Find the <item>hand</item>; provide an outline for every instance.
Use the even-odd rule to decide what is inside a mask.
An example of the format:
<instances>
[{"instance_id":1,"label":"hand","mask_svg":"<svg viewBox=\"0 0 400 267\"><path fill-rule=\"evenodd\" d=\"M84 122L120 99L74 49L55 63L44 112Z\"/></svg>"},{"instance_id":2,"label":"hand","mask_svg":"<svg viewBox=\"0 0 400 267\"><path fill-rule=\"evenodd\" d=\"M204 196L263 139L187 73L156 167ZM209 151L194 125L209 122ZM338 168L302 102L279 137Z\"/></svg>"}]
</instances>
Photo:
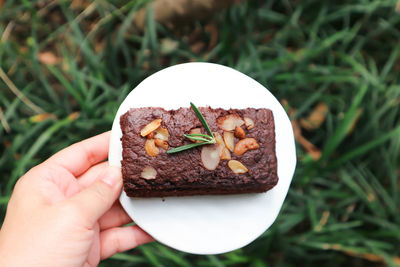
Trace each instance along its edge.
<instances>
[{"instance_id":1,"label":"hand","mask_svg":"<svg viewBox=\"0 0 400 267\"><path fill-rule=\"evenodd\" d=\"M137 226L119 227L131 221L117 200L122 187L121 170L116 167L109 167L107 162L103 162L107 157L109 142L109 133L104 133L73 145L59 152L41 164L33 168L19 179L9 202L5 219L0 232L0 266L96 266L100 260L147 242L154 240Z\"/></svg>"}]
</instances>

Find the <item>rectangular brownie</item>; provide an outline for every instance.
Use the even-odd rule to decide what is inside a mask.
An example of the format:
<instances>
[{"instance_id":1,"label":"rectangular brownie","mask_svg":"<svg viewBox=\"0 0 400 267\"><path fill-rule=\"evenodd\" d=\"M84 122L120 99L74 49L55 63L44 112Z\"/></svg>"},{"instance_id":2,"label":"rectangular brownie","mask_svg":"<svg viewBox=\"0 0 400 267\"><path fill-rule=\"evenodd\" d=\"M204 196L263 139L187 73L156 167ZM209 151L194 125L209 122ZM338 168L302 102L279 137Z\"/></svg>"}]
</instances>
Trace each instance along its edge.
<instances>
[{"instance_id":1,"label":"rectangular brownie","mask_svg":"<svg viewBox=\"0 0 400 267\"><path fill-rule=\"evenodd\" d=\"M194 142L182 135L192 133L207 133L199 119L191 108L181 108L177 110L166 110L162 108L149 107L147 108L133 108L120 117L120 124L122 132L122 171L125 191L129 197L151 197L231 194L264 192L275 186L278 182L277 171L277 160L275 152L275 141L274 118L271 110L250 108L225 110L220 108L215 109L204 107L199 108L210 128L217 138L217 143L213 145L202 145L178 153L168 154L167 150Z\"/></svg>"}]
</instances>

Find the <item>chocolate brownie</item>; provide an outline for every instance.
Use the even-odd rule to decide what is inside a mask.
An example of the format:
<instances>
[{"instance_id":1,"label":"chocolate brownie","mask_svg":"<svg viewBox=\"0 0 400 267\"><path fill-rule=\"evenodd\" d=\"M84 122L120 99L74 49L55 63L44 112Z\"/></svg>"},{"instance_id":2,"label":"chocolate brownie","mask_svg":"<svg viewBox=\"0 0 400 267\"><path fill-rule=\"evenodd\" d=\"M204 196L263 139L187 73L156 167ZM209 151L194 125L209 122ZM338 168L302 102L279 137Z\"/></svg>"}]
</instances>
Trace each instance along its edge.
<instances>
[{"instance_id":1,"label":"chocolate brownie","mask_svg":"<svg viewBox=\"0 0 400 267\"><path fill-rule=\"evenodd\" d=\"M234 149L228 145L224 147L231 149L225 159L219 159L215 169L210 169L202 155L202 149L211 149L217 145L202 145L180 152L172 154L165 153L169 149L192 143L194 142L182 136L196 129L205 134L207 133L191 108L180 108L176 110L166 110L162 108L148 107L150 108L133 108L120 117L120 123L122 134L122 171L125 191L129 197L151 197L230 194L264 192L274 187L278 183L277 170L277 160L275 152L275 139L274 120L272 111L268 109L257 109L253 108L224 110L219 108L215 109L208 107L199 108L212 131L224 136L224 129L235 133L234 142ZM230 117L237 118L233 122L238 124L238 132L226 128L223 124ZM247 141L257 142L255 146L249 145L249 149L240 155L239 142L244 148ZM217 149L219 157L224 158L221 154L221 150ZM155 138L163 142L154 142ZM227 142L222 142L221 149ZM227 137L234 134L225 133ZM228 128L233 126L228 123ZM239 163L239 169L235 168Z\"/></svg>"}]
</instances>

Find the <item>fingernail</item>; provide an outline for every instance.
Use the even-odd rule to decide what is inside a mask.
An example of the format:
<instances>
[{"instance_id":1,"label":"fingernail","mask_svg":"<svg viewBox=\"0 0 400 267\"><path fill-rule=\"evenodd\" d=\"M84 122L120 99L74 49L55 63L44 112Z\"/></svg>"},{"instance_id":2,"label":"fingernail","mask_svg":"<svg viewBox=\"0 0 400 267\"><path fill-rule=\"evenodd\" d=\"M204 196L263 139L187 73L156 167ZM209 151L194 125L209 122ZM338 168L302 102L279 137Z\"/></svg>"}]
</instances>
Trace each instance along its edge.
<instances>
[{"instance_id":1,"label":"fingernail","mask_svg":"<svg viewBox=\"0 0 400 267\"><path fill-rule=\"evenodd\" d=\"M120 180L122 175L121 173L121 169L117 167L109 167L102 177L101 180L105 183L112 187Z\"/></svg>"}]
</instances>

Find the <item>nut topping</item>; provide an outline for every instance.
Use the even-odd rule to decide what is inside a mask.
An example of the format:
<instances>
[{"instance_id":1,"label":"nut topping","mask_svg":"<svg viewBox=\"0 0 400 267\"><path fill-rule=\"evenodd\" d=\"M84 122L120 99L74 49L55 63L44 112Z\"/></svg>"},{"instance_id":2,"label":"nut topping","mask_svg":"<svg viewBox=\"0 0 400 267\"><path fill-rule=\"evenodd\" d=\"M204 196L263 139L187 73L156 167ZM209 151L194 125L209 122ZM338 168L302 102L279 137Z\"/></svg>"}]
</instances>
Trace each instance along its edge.
<instances>
[{"instance_id":1,"label":"nut topping","mask_svg":"<svg viewBox=\"0 0 400 267\"><path fill-rule=\"evenodd\" d=\"M231 158L231 154L229 150L225 147L223 147L221 155L221 159L224 160L230 160Z\"/></svg>"},{"instance_id":2,"label":"nut topping","mask_svg":"<svg viewBox=\"0 0 400 267\"><path fill-rule=\"evenodd\" d=\"M244 122L242 118L236 114L231 114L223 117L219 117L217 120L217 123L221 129L222 128L225 131L232 131L234 130L236 126L240 126L244 124Z\"/></svg>"},{"instance_id":3,"label":"nut topping","mask_svg":"<svg viewBox=\"0 0 400 267\"><path fill-rule=\"evenodd\" d=\"M147 139L153 139L155 135L154 131L152 132L147 135Z\"/></svg>"},{"instance_id":4,"label":"nut topping","mask_svg":"<svg viewBox=\"0 0 400 267\"><path fill-rule=\"evenodd\" d=\"M154 139L155 138L160 139L166 141L168 141L169 135L169 133L167 129L160 126L161 127L158 127L155 131Z\"/></svg>"},{"instance_id":5,"label":"nut topping","mask_svg":"<svg viewBox=\"0 0 400 267\"><path fill-rule=\"evenodd\" d=\"M194 128L190 130L189 133L190 134L201 134L202 133L200 128Z\"/></svg>"},{"instance_id":6,"label":"nut topping","mask_svg":"<svg viewBox=\"0 0 400 267\"><path fill-rule=\"evenodd\" d=\"M224 139L224 141L227 148L231 151L235 150L234 149L234 134L231 132L225 132L223 133Z\"/></svg>"},{"instance_id":7,"label":"nut topping","mask_svg":"<svg viewBox=\"0 0 400 267\"><path fill-rule=\"evenodd\" d=\"M238 174L242 174L248 172L248 169L240 162L236 160L230 160L228 163L229 168L235 173Z\"/></svg>"},{"instance_id":8,"label":"nut topping","mask_svg":"<svg viewBox=\"0 0 400 267\"><path fill-rule=\"evenodd\" d=\"M205 145L202 147L201 154L201 159L203 164L206 169L211 170L215 170L220 162L220 158L222 153L222 148L223 147L218 144L213 144L215 145Z\"/></svg>"},{"instance_id":9,"label":"nut topping","mask_svg":"<svg viewBox=\"0 0 400 267\"><path fill-rule=\"evenodd\" d=\"M220 133L218 132L214 132L214 136L216 140L216 142L221 148L222 150L220 159L221 158L223 160L227 159L231 159L231 155L230 151L226 148L225 143Z\"/></svg>"},{"instance_id":10,"label":"nut topping","mask_svg":"<svg viewBox=\"0 0 400 267\"><path fill-rule=\"evenodd\" d=\"M161 124L162 119L155 119L144 127L140 132L141 136L144 137L146 136L158 128Z\"/></svg>"},{"instance_id":11,"label":"nut topping","mask_svg":"<svg viewBox=\"0 0 400 267\"><path fill-rule=\"evenodd\" d=\"M238 126L237 125L234 132L234 136L240 139L244 139L246 134L245 135L245 131L243 130L244 129Z\"/></svg>"},{"instance_id":12,"label":"nut topping","mask_svg":"<svg viewBox=\"0 0 400 267\"><path fill-rule=\"evenodd\" d=\"M145 143L145 150L148 155L154 157L158 155L160 151L159 150L156 146L155 144L155 140L153 139L147 139Z\"/></svg>"},{"instance_id":13,"label":"nut topping","mask_svg":"<svg viewBox=\"0 0 400 267\"><path fill-rule=\"evenodd\" d=\"M217 144L224 146L225 146L223 139L220 133L219 132L215 132L213 133Z\"/></svg>"},{"instance_id":14,"label":"nut topping","mask_svg":"<svg viewBox=\"0 0 400 267\"><path fill-rule=\"evenodd\" d=\"M155 145L158 147L160 147L164 149L164 150L168 150L168 143L167 141L156 138L153 140L155 141Z\"/></svg>"},{"instance_id":15,"label":"nut topping","mask_svg":"<svg viewBox=\"0 0 400 267\"><path fill-rule=\"evenodd\" d=\"M249 130L253 128L254 128L255 124L253 120L251 118L245 117L244 116L244 120L246 128Z\"/></svg>"},{"instance_id":16,"label":"nut topping","mask_svg":"<svg viewBox=\"0 0 400 267\"><path fill-rule=\"evenodd\" d=\"M154 179L156 178L157 172L154 168L150 166L145 166L147 167L144 167L141 173L141 178L148 179L146 180Z\"/></svg>"},{"instance_id":17,"label":"nut topping","mask_svg":"<svg viewBox=\"0 0 400 267\"><path fill-rule=\"evenodd\" d=\"M247 150L253 150L259 148L259 145L255 138L245 138L241 140L236 144L236 145L233 152L234 152L235 155L240 155L244 154Z\"/></svg>"}]
</instances>

